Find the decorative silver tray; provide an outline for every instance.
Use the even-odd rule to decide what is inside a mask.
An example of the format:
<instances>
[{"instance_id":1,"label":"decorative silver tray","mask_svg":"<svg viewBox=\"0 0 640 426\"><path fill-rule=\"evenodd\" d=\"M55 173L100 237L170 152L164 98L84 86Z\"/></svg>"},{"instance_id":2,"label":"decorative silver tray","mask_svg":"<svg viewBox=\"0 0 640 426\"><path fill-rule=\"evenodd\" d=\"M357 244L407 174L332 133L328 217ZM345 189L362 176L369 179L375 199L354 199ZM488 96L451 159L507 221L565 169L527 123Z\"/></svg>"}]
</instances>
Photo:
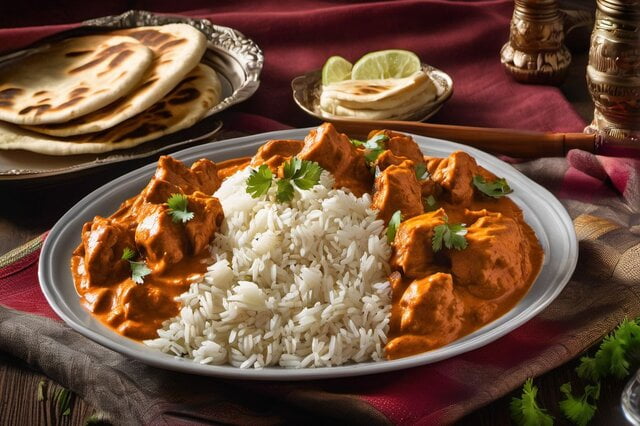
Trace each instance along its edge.
<instances>
[{"instance_id":1,"label":"decorative silver tray","mask_svg":"<svg viewBox=\"0 0 640 426\"><path fill-rule=\"evenodd\" d=\"M322 90L321 75L321 70L316 70L297 77L292 80L291 85L293 92L293 98L297 105L305 112L321 120L328 120L341 119L358 120L358 118L352 117L345 117L332 115L327 113L320 108L320 95ZM429 76L435 84L437 91L436 98L426 103L411 113L392 119L396 120L415 121L423 121L434 115L453 94L453 80L449 75L442 71L427 64L423 64L423 69Z\"/></svg>"},{"instance_id":2,"label":"decorative silver tray","mask_svg":"<svg viewBox=\"0 0 640 426\"><path fill-rule=\"evenodd\" d=\"M173 23L186 23L198 29L206 35L208 43L202 62L216 70L222 84L222 101L210 109L204 117L209 117L249 98L259 88L259 78L264 59L261 49L252 41L236 30L227 27L215 25L205 19L197 19L179 16L159 15L144 11L129 11L120 15L103 17L83 22L83 26L56 34L37 42L34 46L0 57L0 63L20 56L47 43L70 37L102 32L115 28L126 28L161 25ZM212 140L222 126L222 122L213 118L205 118L195 126L140 145L134 148L93 155L51 156L20 150L0 151L0 182L29 180L69 174L107 164L148 157L166 151Z\"/></svg>"}]
</instances>

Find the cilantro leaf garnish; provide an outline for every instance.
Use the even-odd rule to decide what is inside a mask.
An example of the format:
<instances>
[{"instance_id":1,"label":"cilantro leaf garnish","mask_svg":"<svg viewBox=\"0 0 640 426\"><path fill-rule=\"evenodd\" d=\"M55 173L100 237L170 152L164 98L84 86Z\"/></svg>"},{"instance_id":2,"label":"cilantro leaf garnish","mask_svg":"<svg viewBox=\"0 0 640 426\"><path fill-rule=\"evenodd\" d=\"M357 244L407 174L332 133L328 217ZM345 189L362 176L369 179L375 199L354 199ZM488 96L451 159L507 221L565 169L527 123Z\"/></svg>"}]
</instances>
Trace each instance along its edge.
<instances>
[{"instance_id":1,"label":"cilantro leaf garnish","mask_svg":"<svg viewBox=\"0 0 640 426\"><path fill-rule=\"evenodd\" d=\"M141 261L136 262L130 261L131 270L132 274L131 277L134 282L141 285L144 281L144 277L148 275L152 272L150 268L148 268L145 262Z\"/></svg>"},{"instance_id":2,"label":"cilantro leaf garnish","mask_svg":"<svg viewBox=\"0 0 640 426\"><path fill-rule=\"evenodd\" d=\"M432 195L423 198L423 205L425 212L433 211L437 209L437 202L436 198Z\"/></svg>"},{"instance_id":3,"label":"cilantro leaf garnish","mask_svg":"<svg viewBox=\"0 0 640 426\"><path fill-rule=\"evenodd\" d=\"M384 134L378 134L373 137L367 140L363 145L365 149L374 150L385 150L386 146L385 142L389 140L388 136Z\"/></svg>"},{"instance_id":4,"label":"cilantro leaf garnish","mask_svg":"<svg viewBox=\"0 0 640 426\"><path fill-rule=\"evenodd\" d=\"M261 164L257 170L252 170L250 175L246 181L247 188L246 190L253 198L257 198L267 193L268 189L271 187L273 176L273 174L269 167L265 164Z\"/></svg>"},{"instance_id":5,"label":"cilantro leaf garnish","mask_svg":"<svg viewBox=\"0 0 640 426\"><path fill-rule=\"evenodd\" d=\"M401 211L398 210L394 212L389 221L386 233L387 238L389 243L393 242L399 226L403 219Z\"/></svg>"},{"instance_id":6,"label":"cilantro leaf garnish","mask_svg":"<svg viewBox=\"0 0 640 426\"><path fill-rule=\"evenodd\" d=\"M185 223L194 218L194 213L187 210L188 204L187 196L183 194L173 193L167 201L169 208L168 212L172 217L172 221L176 223L179 222Z\"/></svg>"},{"instance_id":7,"label":"cilantro leaf garnish","mask_svg":"<svg viewBox=\"0 0 640 426\"><path fill-rule=\"evenodd\" d=\"M310 189L318 183L323 169L316 162L303 160L293 157L288 163L293 164L288 167L286 162L284 166L284 178L292 180L299 189L306 190Z\"/></svg>"},{"instance_id":8,"label":"cilantro leaf garnish","mask_svg":"<svg viewBox=\"0 0 640 426\"><path fill-rule=\"evenodd\" d=\"M148 275L152 272L148 267L144 261L135 261L131 260L136 257L136 253L130 248L126 247L123 251L122 257L121 258L129 262L131 271L131 277L134 282L141 285L144 281L144 277Z\"/></svg>"},{"instance_id":9,"label":"cilantro leaf garnish","mask_svg":"<svg viewBox=\"0 0 640 426\"><path fill-rule=\"evenodd\" d=\"M276 182L277 186L276 198L278 202L286 202L292 200L294 193L294 189L290 179L281 179Z\"/></svg>"},{"instance_id":10,"label":"cilantro leaf garnish","mask_svg":"<svg viewBox=\"0 0 640 426\"><path fill-rule=\"evenodd\" d=\"M296 157L293 157L283 164L283 178L277 181L277 189L276 197L278 201L282 202L289 201L293 198L294 190L292 184L303 190L307 190L318 184L323 170L318 163L312 161L302 160Z\"/></svg>"},{"instance_id":11,"label":"cilantro leaf garnish","mask_svg":"<svg viewBox=\"0 0 640 426\"><path fill-rule=\"evenodd\" d=\"M473 178L473 183L476 188L483 193L488 196L495 198L499 198L503 196L507 195L513 192L507 182L505 178L499 178L495 181L491 182L486 181L484 177L480 175L475 175Z\"/></svg>"},{"instance_id":12,"label":"cilantro leaf garnish","mask_svg":"<svg viewBox=\"0 0 640 426\"><path fill-rule=\"evenodd\" d=\"M136 254L133 250L128 247L125 247L123 251L123 253L121 257L122 260L130 261L135 258Z\"/></svg>"},{"instance_id":13,"label":"cilantro leaf garnish","mask_svg":"<svg viewBox=\"0 0 640 426\"><path fill-rule=\"evenodd\" d=\"M585 386L584 393L580 398L575 398L571 392L571 383L565 383L560 387L560 391L565 395L566 399L560 401L559 406L564 415L575 424L579 426L586 426L595 414L596 408L595 402L598 400L600 393L600 384Z\"/></svg>"},{"instance_id":14,"label":"cilantro leaf garnish","mask_svg":"<svg viewBox=\"0 0 640 426\"><path fill-rule=\"evenodd\" d=\"M355 139L350 139L350 142L355 146L361 148L365 150L364 156L367 163L371 163L375 162L380 155L386 150L386 146L385 142L389 140L388 136L384 134L377 134L371 138L366 141L362 141Z\"/></svg>"},{"instance_id":15,"label":"cilantro leaf garnish","mask_svg":"<svg viewBox=\"0 0 640 426\"><path fill-rule=\"evenodd\" d=\"M429 177L429 173L424 163L418 163L415 167L415 172L417 180L419 181L427 179Z\"/></svg>"},{"instance_id":16,"label":"cilantro leaf garnish","mask_svg":"<svg viewBox=\"0 0 640 426\"><path fill-rule=\"evenodd\" d=\"M363 147L365 144L365 142L357 139L351 138L350 139L350 143L356 147Z\"/></svg>"},{"instance_id":17,"label":"cilantro leaf garnish","mask_svg":"<svg viewBox=\"0 0 640 426\"><path fill-rule=\"evenodd\" d=\"M532 384L532 379L527 379L523 387L523 390L521 398L512 398L510 405L511 416L517 425L526 426L532 425L541 426L549 426L553 425L553 417L548 414L545 409L541 408L536 400L538 388Z\"/></svg>"},{"instance_id":18,"label":"cilantro leaf garnish","mask_svg":"<svg viewBox=\"0 0 640 426\"><path fill-rule=\"evenodd\" d=\"M444 242L444 246L449 249L453 248L457 250L462 250L466 248L468 244L465 236L467 233L466 224L449 224L445 217L445 223L434 227L434 234L432 238L432 248L434 252L441 251Z\"/></svg>"}]
</instances>

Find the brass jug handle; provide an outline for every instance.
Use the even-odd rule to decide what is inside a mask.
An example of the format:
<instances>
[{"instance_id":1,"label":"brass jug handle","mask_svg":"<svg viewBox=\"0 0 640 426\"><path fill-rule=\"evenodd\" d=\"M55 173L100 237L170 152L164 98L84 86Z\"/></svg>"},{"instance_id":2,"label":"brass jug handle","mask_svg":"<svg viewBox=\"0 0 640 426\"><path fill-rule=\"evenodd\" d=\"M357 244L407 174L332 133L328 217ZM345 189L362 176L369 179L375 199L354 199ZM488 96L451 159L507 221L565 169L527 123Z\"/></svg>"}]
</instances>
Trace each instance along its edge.
<instances>
[{"instance_id":1,"label":"brass jug handle","mask_svg":"<svg viewBox=\"0 0 640 426\"><path fill-rule=\"evenodd\" d=\"M594 24L594 17L593 13L585 10L579 10L573 9L569 10L565 9L560 9L559 12L563 19L563 27L565 35L577 28L586 27L592 28Z\"/></svg>"}]
</instances>

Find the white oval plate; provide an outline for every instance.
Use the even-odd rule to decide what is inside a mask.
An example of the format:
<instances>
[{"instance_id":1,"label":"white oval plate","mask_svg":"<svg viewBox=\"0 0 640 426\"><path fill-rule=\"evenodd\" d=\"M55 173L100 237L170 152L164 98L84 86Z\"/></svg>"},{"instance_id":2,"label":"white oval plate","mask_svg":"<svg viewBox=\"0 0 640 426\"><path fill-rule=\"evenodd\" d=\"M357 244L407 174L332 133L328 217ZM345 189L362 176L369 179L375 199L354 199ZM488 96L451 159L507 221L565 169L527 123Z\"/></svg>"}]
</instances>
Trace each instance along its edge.
<instances>
[{"instance_id":1,"label":"white oval plate","mask_svg":"<svg viewBox=\"0 0 640 426\"><path fill-rule=\"evenodd\" d=\"M555 299L569 280L575 268L578 256L577 241L571 219L559 201L548 191L507 164L490 155L473 148L447 141L418 136L414 136L424 153L431 156L446 156L457 150L463 150L474 156L479 164L496 174L506 178L515 192L510 196L524 212L526 220L534 230L546 254L543 268L528 293L511 311L480 329L441 348L402 359L322 368L293 370L276 367L260 369L240 369L235 367L203 365L162 353L133 340L121 336L104 326L81 307L73 282L69 266L72 252L79 243L82 225L97 215L107 216L113 213L124 200L137 194L148 182L157 167L154 163L120 177L89 194L68 211L51 230L43 246L39 266L39 278L43 292L54 311L70 326L85 336L106 347L156 367L193 374L251 380L304 380L354 376L387 372L436 362L483 346L510 332L535 316ZM303 139L310 129L298 129L261 134L193 147L173 154L177 158L188 163L204 157L216 161L254 154L259 146L269 139Z\"/></svg>"}]
</instances>

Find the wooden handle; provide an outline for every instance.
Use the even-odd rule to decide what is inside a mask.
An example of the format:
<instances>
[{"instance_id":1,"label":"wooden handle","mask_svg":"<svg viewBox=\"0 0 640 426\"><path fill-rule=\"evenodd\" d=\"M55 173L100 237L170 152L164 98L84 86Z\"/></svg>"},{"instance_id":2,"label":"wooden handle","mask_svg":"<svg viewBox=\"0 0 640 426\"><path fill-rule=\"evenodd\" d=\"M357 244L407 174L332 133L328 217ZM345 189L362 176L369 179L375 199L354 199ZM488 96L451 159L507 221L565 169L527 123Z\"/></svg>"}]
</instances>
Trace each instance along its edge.
<instances>
[{"instance_id":1,"label":"wooden handle","mask_svg":"<svg viewBox=\"0 0 640 426\"><path fill-rule=\"evenodd\" d=\"M571 149L576 148L591 152L595 152L595 135L591 135L579 133L548 133L503 129L432 124L416 122L394 121L360 120L354 121L339 119L341 120L330 120L337 130L352 137L366 138L369 131L376 129L387 129L407 132L430 137L445 139L461 143L490 152L520 158L548 157L563 156Z\"/></svg>"}]
</instances>

